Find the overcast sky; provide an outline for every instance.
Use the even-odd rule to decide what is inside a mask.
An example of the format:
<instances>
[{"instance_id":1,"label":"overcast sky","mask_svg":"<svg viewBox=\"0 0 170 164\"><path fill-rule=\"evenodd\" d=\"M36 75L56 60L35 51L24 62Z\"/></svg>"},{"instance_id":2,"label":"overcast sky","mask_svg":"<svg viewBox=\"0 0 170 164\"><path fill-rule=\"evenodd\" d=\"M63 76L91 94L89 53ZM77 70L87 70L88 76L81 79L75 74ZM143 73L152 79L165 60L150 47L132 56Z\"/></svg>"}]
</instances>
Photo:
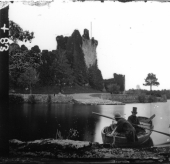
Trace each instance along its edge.
<instances>
[{"instance_id":1,"label":"overcast sky","mask_svg":"<svg viewBox=\"0 0 170 164\"><path fill-rule=\"evenodd\" d=\"M144 80L148 73L154 73L160 83L159 87L154 86L152 90L170 89L170 57L170 3L150 2L145 3L143 2L131 2L127 3L113 2L103 2L105 3L97 2L65 2L55 1L48 6L43 6L41 7L24 5L20 2L10 4L9 15L9 19L14 21L18 24L25 30L33 31L35 35L35 39L33 39L32 43L28 43L25 45L29 48L35 45L39 46L41 50L47 49L52 50L56 49L57 44L55 39L57 35L70 36L76 28L77 28L82 36L84 28L89 29L90 37L92 36L99 42L97 49L98 66L102 73L103 79L112 78L114 73L126 75L126 90L131 89L136 89L137 84L142 89L149 89L149 87L143 86ZM91 29L91 21L92 23L92 32Z\"/></svg>"}]
</instances>

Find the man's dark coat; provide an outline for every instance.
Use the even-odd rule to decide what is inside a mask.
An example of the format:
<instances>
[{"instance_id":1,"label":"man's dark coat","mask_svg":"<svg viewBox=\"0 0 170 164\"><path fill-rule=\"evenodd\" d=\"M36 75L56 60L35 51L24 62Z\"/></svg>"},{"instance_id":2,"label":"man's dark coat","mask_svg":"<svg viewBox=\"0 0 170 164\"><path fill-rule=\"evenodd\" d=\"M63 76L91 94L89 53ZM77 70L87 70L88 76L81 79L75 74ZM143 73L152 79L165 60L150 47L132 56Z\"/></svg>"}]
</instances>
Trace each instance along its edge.
<instances>
[{"instance_id":1,"label":"man's dark coat","mask_svg":"<svg viewBox=\"0 0 170 164\"><path fill-rule=\"evenodd\" d=\"M135 129L128 121L123 118L120 118L117 122L117 127L116 131L119 133L125 133L125 135L127 139L128 142L134 142L138 140L138 138L137 138Z\"/></svg>"}]
</instances>

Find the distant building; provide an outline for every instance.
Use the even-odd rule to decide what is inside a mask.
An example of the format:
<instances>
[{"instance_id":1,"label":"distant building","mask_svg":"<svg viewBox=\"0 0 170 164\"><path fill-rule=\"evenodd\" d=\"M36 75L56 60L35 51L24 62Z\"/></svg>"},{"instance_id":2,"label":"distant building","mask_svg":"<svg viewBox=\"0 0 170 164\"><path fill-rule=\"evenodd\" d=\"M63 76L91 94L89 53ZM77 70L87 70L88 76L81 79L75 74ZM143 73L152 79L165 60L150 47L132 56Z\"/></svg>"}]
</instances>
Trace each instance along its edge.
<instances>
[{"instance_id":1,"label":"distant building","mask_svg":"<svg viewBox=\"0 0 170 164\"><path fill-rule=\"evenodd\" d=\"M118 84L116 85L120 86L120 92L124 93L125 89L125 75L118 74L114 73L113 76L114 78L106 79L105 78L104 83L106 89L108 85L113 84Z\"/></svg>"}]
</instances>

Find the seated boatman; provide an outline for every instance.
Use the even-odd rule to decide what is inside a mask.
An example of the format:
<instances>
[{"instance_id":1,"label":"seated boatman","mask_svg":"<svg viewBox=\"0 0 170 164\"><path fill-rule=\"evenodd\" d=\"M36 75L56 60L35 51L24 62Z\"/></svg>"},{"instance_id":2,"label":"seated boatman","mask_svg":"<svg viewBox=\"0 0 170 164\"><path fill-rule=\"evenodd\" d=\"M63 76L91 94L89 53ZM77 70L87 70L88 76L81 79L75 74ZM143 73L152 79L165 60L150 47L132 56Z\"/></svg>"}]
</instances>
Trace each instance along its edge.
<instances>
[{"instance_id":1,"label":"seated boatman","mask_svg":"<svg viewBox=\"0 0 170 164\"><path fill-rule=\"evenodd\" d=\"M128 117L128 121L135 127L136 133L142 132L145 131L143 128L136 126L141 124L140 123L138 117L136 116L137 114L137 107L133 107L133 110L131 111L132 113L132 115Z\"/></svg>"},{"instance_id":2,"label":"seated boatman","mask_svg":"<svg viewBox=\"0 0 170 164\"><path fill-rule=\"evenodd\" d=\"M138 117L136 116L137 114L137 107L133 107L133 110L131 111L132 113L132 115L128 117L128 121L132 124L134 124L139 125L140 123Z\"/></svg>"},{"instance_id":3,"label":"seated boatman","mask_svg":"<svg viewBox=\"0 0 170 164\"><path fill-rule=\"evenodd\" d=\"M134 142L138 141L138 139L136 135L136 131L134 127L125 119L118 113L117 112L114 116L115 120L117 121L116 128L115 132L122 133L124 133L128 142Z\"/></svg>"}]
</instances>

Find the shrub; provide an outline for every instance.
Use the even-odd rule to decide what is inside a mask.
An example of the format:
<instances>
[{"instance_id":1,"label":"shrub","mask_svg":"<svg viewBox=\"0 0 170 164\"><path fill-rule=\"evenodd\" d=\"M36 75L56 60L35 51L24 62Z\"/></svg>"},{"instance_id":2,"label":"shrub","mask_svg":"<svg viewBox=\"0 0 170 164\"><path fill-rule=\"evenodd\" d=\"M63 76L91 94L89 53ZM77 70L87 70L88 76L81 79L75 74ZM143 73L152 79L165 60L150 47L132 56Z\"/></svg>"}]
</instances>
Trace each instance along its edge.
<instances>
[{"instance_id":1,"label":"shrub","mask_svg":"<svg viewBox=\"0 0 170 164\"><path fill-rule=\"evenodd\" d=\"M146 99L145 95L143 94L142 94L138 96L138 100L140 103L144 103Z\"/></svg>"},{"instance_id":2,"label":"shrub","mask_svg":"<svg viewBox=\"0 0 170 164\"><path fill-rule=\"evenodd\" d=\"M167 92L166 95L167 99L170 99L170 92Z\"/></svg>"},{"instance_id":3,"label":"shrub","mask_svg":"<svg viewBox=\"0 0 170 164\"><path fill-rule=\"evenodd\" d=\"M157 100L156 96L150 95L148 99L149 104L150 103L153 102L157 102Z\"/></svg>"},{"instance_id":4,"label":"shrub","mask_svg":"<svg viewBox=\"0 0 170 164\"><path fill-rule=\"evenodd\" d=\"M20 95L9 95L9 103L15 104L24 103L24 98Z\"/></svg>"},{"instance_id":5,"label":"shrub","mask_svg":"<svg viewBox=\"0 0 170 164\"><path fill-rule=\"evenodd\" d=\"M162 99L165 101L167 101L167 97L165 93L164 95L161 95Z\"/></svg>"},{"instance_id":6,"label":"shrub","mask_svg":"<svg viewBox=\"0 0 170 164\"><path fill-rule=\"evenodd\" d=\"M56 135L56 139L58 139L62 140L63 138L63 136L62 136L60 131L57 129Z\"/></svg>"},{"instance_id":7,"label":"shrub","mask_svg":"<svg viewBox=\"0 0 170 164\"><path fill-rule=\"evenodd\" d=\"M67 139L76 140L77 138L78 136L79 138L79 132L75 129L70 129L68 134Z\"/></svg>"},{"instance_id":8,"label":"shrub","mask_svg":"<svg viewBox=\"0 0 170 164\"><path fill-rule=\"evenodd\" d=\"M51 103L52 102L51 95L48 95L47 99L47 103Z\"/></svg>"},{"instance_id":9,"label":"shrub","mask_svg":"<svg viewBox=\"0 0 170 164\"><path fill-rule=\"evenodd\" d=\"M28 98L28 103L33 104L37 103L36 102L35 97L34 95L30 95Z\"/></svg>"},{"instance_id":10,"label":"shrub","mask_svg":"<svg viewBox=\"0 0 170 164\"><path fill-rule=\"evenodd\" d=\"M120 90L120 86L116 84L109 84L107 87L107 91L111 93L112 95L112 93L117 94L118 94Z\"/></svg>"},{"instance_id":11,"label":"shrub","mask_svg":"<svg viewBox=\"0 0 170 164\"><path fill-rule=\"evenodd\" d=\"M57 129L56 135L56 139L64 139L77 140L79 136L79 132L75 129L70 129L68 133L69 134L67 134L64 136L62 136L60 131Z\"/></svg>"}]
</instances>

